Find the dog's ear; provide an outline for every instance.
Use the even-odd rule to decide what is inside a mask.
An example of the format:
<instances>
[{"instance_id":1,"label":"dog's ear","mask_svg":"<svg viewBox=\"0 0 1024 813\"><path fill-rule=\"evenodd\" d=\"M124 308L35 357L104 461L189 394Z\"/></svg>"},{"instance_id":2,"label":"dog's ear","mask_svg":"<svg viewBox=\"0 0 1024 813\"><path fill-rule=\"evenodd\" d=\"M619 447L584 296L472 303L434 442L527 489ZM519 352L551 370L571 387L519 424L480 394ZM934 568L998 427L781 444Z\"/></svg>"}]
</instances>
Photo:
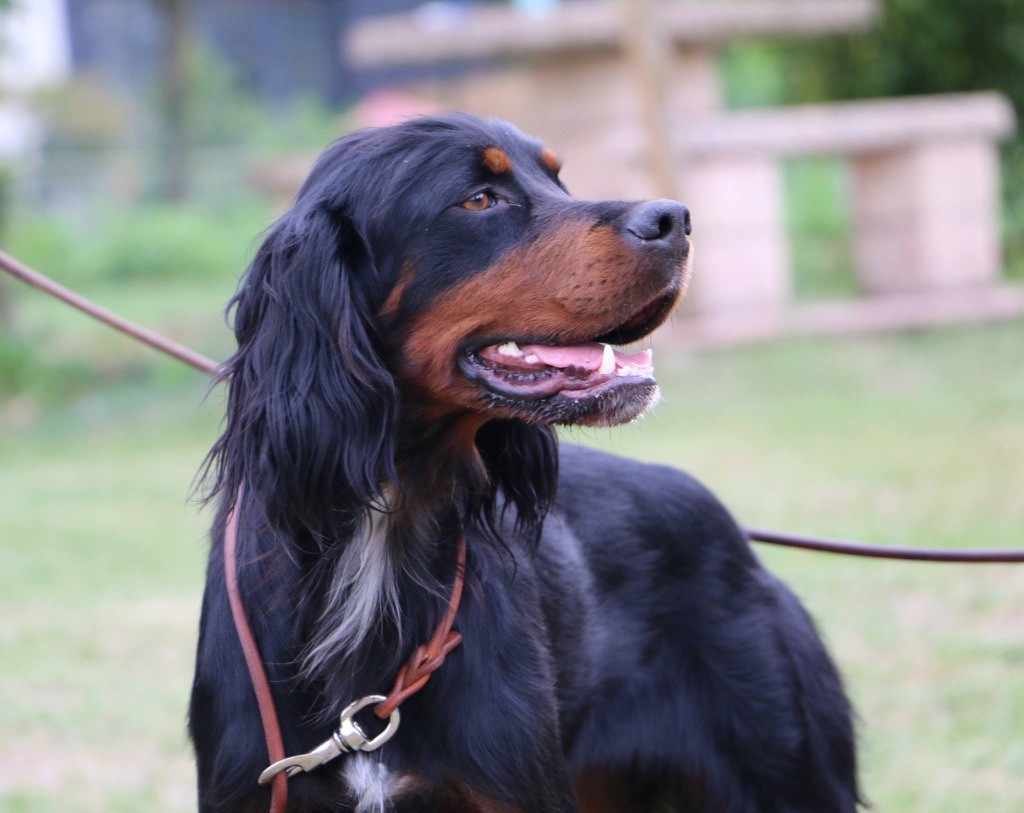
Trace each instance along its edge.
<instances>
[{"instance_id":1,"label":"dog's ear","mask_svg":"<svg viewBox=\"0 0 1024 813\"><path fill-rule=\"evenodd\" d=\"M216 468L214 491L230 492L242 484L267 507L267 519L282 529L310 533L315 539L327 540L350 528L370 506L381 504L381 488L394 478L394 442L398 405L395 383L383 361L381 343L374 324L374 300L379 287L369 250L353 224L340 212L321 206L293 209L271 228L231 302L238 349L224 367L220 377L229 379L226 427L210 455L209 464Z\"/></svg>"}]
</instances>

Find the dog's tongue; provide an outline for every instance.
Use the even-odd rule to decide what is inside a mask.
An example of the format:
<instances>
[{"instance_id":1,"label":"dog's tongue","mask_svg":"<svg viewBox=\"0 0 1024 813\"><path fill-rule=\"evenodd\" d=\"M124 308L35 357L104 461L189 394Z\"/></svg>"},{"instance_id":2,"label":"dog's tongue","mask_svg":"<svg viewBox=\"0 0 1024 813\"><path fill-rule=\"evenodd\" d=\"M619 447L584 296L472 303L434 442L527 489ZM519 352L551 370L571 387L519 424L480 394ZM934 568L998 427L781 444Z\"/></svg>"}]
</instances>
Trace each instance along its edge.
<instances>
[{"instance_id":1,"label":"dog's tongue","mask_svg":"<svg viewBox=\"0 0 1024 813\"><path fill-rule=\"evenodd\" d=\"M536 356L540 363L560 369L574 367L594 372L600 369L607 356L614 361L614 368L628 367L645 371L651 369L652 355L650 349L631 354L625 353L610 346L598 342L567 346L558 346L534 344L520 346L525 358Z\"/></svg>"},{"instance_id":2,"label":"dog's tongue","mask_svg":"<svg viewBox=\"0 0 1024 813\"><path fill-rule=\"evenodd\" d=\"M597 343L589 343L571 346L553 346L537 344L524 345L520 347L525 356L535 355L542 364L562 369L572 367L595 371L600 367L604 352L604 345Z\"/></svg>"}]
</instances>

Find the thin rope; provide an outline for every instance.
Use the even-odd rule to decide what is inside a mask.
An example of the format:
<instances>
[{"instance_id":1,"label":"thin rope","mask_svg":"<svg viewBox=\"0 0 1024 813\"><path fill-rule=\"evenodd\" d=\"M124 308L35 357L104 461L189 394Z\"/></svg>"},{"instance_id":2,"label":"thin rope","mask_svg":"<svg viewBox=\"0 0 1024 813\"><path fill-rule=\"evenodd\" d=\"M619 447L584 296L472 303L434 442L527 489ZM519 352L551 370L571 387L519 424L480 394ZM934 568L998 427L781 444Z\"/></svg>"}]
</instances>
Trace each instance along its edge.
<instances>
[{"instance_id":1,"label":"thin rope","mask_svg":"<svg viewBox=\"0 0 1024 813\"><path fill-rule=\"evenodd\" d=\"M213 374L218 366L215 361L156 332L137 324L102 307L29 267L5 252L0 251L0 266L16 278L58 299L114 329L185 363L202 372Z\"/></svg>"},{"instance_id":2,"label":"thin rope","mask_svg":"<svg viewBox=\"0 0 1024 813\"><path fill-rule=\"evenodd\" d=\"M1024 549L953 549L879 546L857 542L776 532L746 527L745 532L751 541L798 549L861 557L922 562L976 564L989 564L1024 563Z\"/></svg>"},{"instance_id":3,"label":"thin rope","mask_svg":"<svg viewBox=\"0 0 1024 813\"><path fill-rule=\"evenodd\" d=\"M1024 563L1024 549L946 549L891 547L872 545L860 542L799 535L752 528L747 528L744 533L754 542L841 555L906 561L967 564L974 563ZM212 374L217 371L218 365L215 361L162 335L128 320L86 299L22 263L7 253L0 251L0 267L24 282L64 302L109 326L157 350L173 357L205 373Z\"/></svg>"}]
</instances>

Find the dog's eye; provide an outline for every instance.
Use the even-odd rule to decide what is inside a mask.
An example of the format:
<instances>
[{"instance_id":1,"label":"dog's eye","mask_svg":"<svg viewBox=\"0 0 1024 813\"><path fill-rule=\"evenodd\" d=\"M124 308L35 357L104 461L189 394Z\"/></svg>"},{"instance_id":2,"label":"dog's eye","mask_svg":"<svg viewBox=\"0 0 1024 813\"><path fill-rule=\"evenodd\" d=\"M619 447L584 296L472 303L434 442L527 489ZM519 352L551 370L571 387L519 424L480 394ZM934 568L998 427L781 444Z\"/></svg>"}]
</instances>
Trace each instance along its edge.
<instances>
[{"instance_id":1,"label":"dog's eye","mask_svg":"<svg viewBox=\"0 0 1024 813\"><path fill-rule=\"evenodd\" d=\"M479 192L474 195L463 202L461 205L465 209L473 211L481 211L493 207L497 201L493 194L486 192Z\"/></svg>"}]
</instances>

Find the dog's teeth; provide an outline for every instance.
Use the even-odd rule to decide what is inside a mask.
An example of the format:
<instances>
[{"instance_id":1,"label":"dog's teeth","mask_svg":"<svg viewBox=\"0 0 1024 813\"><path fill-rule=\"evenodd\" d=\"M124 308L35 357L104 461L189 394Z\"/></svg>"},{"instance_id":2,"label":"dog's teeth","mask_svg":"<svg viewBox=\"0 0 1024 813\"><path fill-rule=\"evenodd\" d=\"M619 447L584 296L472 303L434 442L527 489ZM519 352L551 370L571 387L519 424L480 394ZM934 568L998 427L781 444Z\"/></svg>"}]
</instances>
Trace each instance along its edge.
<instances>
[{"instance_id":1,"label":"dog's teeth","mask_svg":"<svg viewBox=\"0 0 1024 813\"><path fill-rule=\"evenodd\" d=\"M497 352L499 355L515 357L521 357L524 355L522 349L521 351L516 342L508 342L497 346Z\"/></svg>"},{"instance_id":2,"label":"dog's teeth","mask_svg":"<svg viewBox=\"0 0 1024 813\"><path fill-rule=\"evenodd\" d=\"M539 363L540 359L536 354L530 354L525 356L524 361L528 363L533 364Z\"/></svg>"},{"instance_id":3,"label":"dog's teeth","mask_svg":"<svg viewBox=\"0 0 1024 813\"><path fill-rule=\"evenodd\" d=\"M608 375L613 373L616 367L615 356L612 346L608 344L604 344L603 354L601 363L598 369L598 374Z\"/></svg>"},{"instance_id":4,"label":"dog's teeth","mask_svg":"<svg viewBox=\"0 0 1024 813\"><path fill-rule=\"evenodd\" d=\"M635 369L628 365L616 369L615 374L620 377L627 377L635 374Z\"/></svg>"}]
</instances>

